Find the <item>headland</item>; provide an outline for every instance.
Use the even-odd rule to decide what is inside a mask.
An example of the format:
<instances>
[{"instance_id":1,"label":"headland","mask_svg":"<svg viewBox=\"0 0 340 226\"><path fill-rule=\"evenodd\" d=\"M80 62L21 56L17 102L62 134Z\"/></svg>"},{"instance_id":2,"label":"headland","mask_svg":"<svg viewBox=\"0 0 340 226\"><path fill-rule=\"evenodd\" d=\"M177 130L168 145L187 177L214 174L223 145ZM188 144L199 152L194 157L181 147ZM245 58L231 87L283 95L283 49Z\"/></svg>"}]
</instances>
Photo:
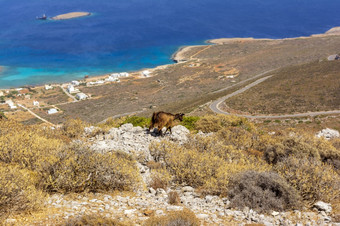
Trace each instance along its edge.
<instances>
[{"instance_id":1,"label":"headland","mask_svg":"<svg viewBox=\"0 0 340 226\"><path fill-rule=\"evenodd\" d=\"M51 18L53 20L64 20L76 18L88 16L92 15L91 14L90 12L72 12L68 13L59 15L56 16Z\"/></svg>"}]
</instances>

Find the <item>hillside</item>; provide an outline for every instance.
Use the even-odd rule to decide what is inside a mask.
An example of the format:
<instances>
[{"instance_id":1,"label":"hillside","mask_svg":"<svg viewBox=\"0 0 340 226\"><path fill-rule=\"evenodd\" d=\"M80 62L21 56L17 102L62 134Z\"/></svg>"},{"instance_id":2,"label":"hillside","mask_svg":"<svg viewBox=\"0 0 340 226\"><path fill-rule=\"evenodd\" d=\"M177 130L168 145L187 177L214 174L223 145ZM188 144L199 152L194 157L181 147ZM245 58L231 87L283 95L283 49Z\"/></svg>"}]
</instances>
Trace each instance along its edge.
<instances>
[{"instance_id":1,"label":"hillside","mask_svg":"<svg viewBox=\"0 0 340 226\"><path fill-rule=\"evenodd\" d=\"M180 225L236 225L248 223L270 224L277 225L281 223L289 225L301 224L318 225L340 222L340 174L340 142L338 137L329 141L304 133L297 132L292 129L283 130L279 133L273 133L243 118L222 115L212 116L207 115L202 117L185 117L184 123L190 130L181 125L174 126L172 135L168 134L160 138L153 132L149 133L146 128L149 119L136 117L112 120L92 126L78 120L68 120L62 128L53 129L37 126L25 126L10 120L0 120L0 174L0 221L12 225L147 225L165 225L176 222Z\"/></svg>"},{"instance_id":2,"label":"hillside","mask_svg":"<svg viewBox=\"0 0 340 226\"><path fill-rule=\"evenodd\" d=\"M295 66L286 67L275 72L272 77L252 88L242 93L227 100L224 104L233 109L238 110L252 114L285 114L301 112L310 112L336 110L340 109L340 61L328 61L324 60Z\"/></svg>"},{"instance_id":3,"label":"hillside","mask_svg":"<svg viewBox=\"0 0 340 226\"><path fill-rule=\"evenodd\" d=\"M186 62L153 69L150 77L142 79L140 73L136 73L131 77L123 79L120 83L115 83L89 87L79 86L80 91L94 98L84 101L55 104L62 111L54 115L47 115L43 112L35 111L39 115L56 124L64 122L67 117L79 117L83 120L94 123L99 122L111 116L132 112L137 112L141 115L148 116L155 110L161 110L177 112L183 111L188 112L203 104L226 94L226 92L214 93L215 91L229 87L264 72L286 66L306 63L325 58L334 52L334 46L340 46L340 36L324 36L320 37L273 40L241 40L229 43L216 45L195 47L181 55Z\"/></svg>"}]
</instances>

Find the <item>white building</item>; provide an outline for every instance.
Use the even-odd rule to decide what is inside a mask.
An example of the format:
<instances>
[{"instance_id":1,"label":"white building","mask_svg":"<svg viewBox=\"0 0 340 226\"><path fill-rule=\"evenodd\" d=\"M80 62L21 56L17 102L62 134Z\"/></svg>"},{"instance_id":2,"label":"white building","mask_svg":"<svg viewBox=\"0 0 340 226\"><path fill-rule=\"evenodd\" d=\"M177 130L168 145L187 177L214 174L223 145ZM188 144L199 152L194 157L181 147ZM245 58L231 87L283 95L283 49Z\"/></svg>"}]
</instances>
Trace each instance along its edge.
<instances>
[{"instance_id":1,"label":"white building","mask_svg":"<svg viewBox=\"0 0 340 226\"><path fill-rule=\"evenodd\" d=\"M77 98L75 99L81 100L85 100L89 97L85 94L83 93L78 93L75 97Z\"/></svg>"},{"instance_id":2,"label":"white building","mask_svg":"<svg viewBox=\"0 0 340 226\"><path fill-rule=\"evenodd\" d=\"M79 86L80 84L80 82L75 80L70 83L75 86Z\"/></svg>"},{"instance_id":3,"label":"white building","mask_svg":"<svg viewBox=\"0 0 340 226\"><path fill-rule=\"evenodd\" d=\"M234 75L228 75L230 76L226 76L226 78L234 78Z\"/></svg>"},{"instance_id":4,"label":"white building","mask_svg":"<svg viewBox=\"0 0 340 226\"><path fill-rule=\"evenodd\" d=\"M45 85L45 90L48 90L53 89L53 86L49 85Z\"/></svg>"},{"instance_id":5,"label":"white building","mask_svg":"<svg viewBox=\"0 0 340 226\"><path fill-rule=\"evenodd\" d=\"M13 102L12 100L6 100L6 105L7 103L11 110L12 109L16 109L17 107Z\"/></svg>"},{"instance_id":6,"label":"white building","mask_svg":"<svg viewBox=\"0 0 340 226\"><path fill-rule=\"evenodd\" d=\"M46 112L49 114L53 114L58 113L58 110L54 108L50 109Z\"/></svg>"},{"instance_id":7,"label":"white building","mask_svg":"<svg viewBox=\"0 0 340 226\"><path fill-rule=\"evenodd\" d=\"M118 82L119 80L120 79L116 77L112 77L110 76L104 80L107 82Z\"/></svg>"},{"instance_id":8,"label":"white building","mask_svg":"<svg viewBox=\"0 0 340 226\"><path fill-rule=\"evenodd\" d=\"M142 76L143 75L146 77L150 77L151 72L148 70L146 70L142 72Z\"/></svg>"},{"instance_id":9,"label":"white building","mask_svg":"<svg viewBox=\"0 0 340 226\"><path fill-rule=\"evenodd\" d=\"M33 105L35 106L39 106L41 104L37 101L33 101Z\"/></svg>"},{"instance_id":10,"label":"white building","mask_svg":"<svg viewBox=\"0 0 340 226\"><path fill-rule=\"evenodd\" d=\"M67 92L71 94L72 93L76 92L76 90L73 85L68 85L67 88Z\"/></svg>"},{"instance_id":11,"label":"white building","mask_svg":"<svg viewBox=\"0 0 340 226\"><path fill-rule=\"evenodd\" d=\"M4 95L3 91L0 91L0 97L3 96L4 96Z\"/></svg>"},{"instance_id":12,"label":"white building","mask_svg":"<svg viewBox=\"0 0 340 226\"><path fill-rule=\"evenodd\" d=\"M129 75L130 74L126 72L123 72L119 73L113 73L109 76L115 78L124 77L128 77Z\"/></svg>"}]
</instances>

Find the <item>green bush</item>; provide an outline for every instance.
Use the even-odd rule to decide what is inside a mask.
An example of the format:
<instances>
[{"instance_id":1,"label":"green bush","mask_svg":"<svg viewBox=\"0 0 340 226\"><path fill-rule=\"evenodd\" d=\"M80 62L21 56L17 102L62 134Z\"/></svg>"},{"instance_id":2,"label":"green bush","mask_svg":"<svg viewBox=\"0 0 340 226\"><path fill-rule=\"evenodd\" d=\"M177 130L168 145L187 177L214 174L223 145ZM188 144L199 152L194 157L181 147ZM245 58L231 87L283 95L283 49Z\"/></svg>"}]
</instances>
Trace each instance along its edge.
<instances>
[{"instance_id":1,"label":"green bush","mask_svg":"<svg viewBox=\"0 0 340 226\"><path fill-rule=\"evenodd\" d=\"M183 120L180 124L190 130L195 130L195 123L201 118L197 116L185 116L184 118L183 116Z\"/></svg>"},{"instance_id":2,"label":"green bush","mask_svg":"<svg viewBox=\"0 0 340 226\"><path fill-rule=\"evenodd\" d=\"M133 125L134 127L139 126L143 128L148 127L149 127L150 123L150 118L135 116L131 116L133 117L129 117L124 120L121 124L122 125L128 123L134 124Z\"/></svg>"},{"instance_id":3,"label":"green bush","mask_svg":"<svg viewBox=\"0 0 340 226\"><path fill-rule=\"evenodd\" d=\"M248 207L255 210L259 212L268 212L274 210L278 211L282 211L298 207L300 206L300 198L296 190L288 185L285 180L277 174L272 172L265 172L247 171L236 175L232 177L228 187L228 196L231 202L231 206L239 208Z\"/></svg>"}]
</instances>

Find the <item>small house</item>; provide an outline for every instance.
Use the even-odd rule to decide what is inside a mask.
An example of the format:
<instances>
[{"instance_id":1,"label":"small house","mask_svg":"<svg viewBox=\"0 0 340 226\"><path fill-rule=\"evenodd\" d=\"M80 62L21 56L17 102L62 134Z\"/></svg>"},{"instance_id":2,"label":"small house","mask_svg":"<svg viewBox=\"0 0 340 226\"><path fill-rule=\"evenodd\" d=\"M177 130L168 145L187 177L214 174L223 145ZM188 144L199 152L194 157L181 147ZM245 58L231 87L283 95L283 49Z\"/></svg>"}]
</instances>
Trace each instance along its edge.
<instances>
[{"instance_id":1,"label":"small house","mask_svg":"<svg viewBox=\"0 0 340 226\"><path fill-rule=\"evenodd\" d=\"M58 113L58 110L54 108L50 109L46 112L49 114L53 114Z\"/></svg>"},{"instance_id":2,"label":"small house","mask_svg":"<svg viewBox=\"0 0 340 226\"><path fill-rule=\"evenodd\" d=\"M4 96L4 92L2 91L0 91L0 97L3 96Z\"/></svg>"},{"instance_id":3,"label":"small house","mask_svg":"<svg viewBox=\"0 0 340 226\"><path fill-rule=\"evenodd\" d=\"M7 103L11 110L12 109L16 109L17 107L13 102L12 100L6 100L6 105Z\"/></svg>"},{"instance_id":4,"label":"small house","mask_svg":"<svg viewBox=\"0 0 340 226\"><path fill-rule=\"evenodd\" d=\"M75 91L75 89L73 85L68 85L67 88L67 92L70 93L74 93Z\"/></svg>"},{"instance_id":5,"label":"small house","mask_svg":"<svg viewBox=\"0 0 340 226\"><path fill-rule=\"evenodd\" d=\"M35 106L39 106L41 104L37 101L33 101L33 105Z\"/></svg>"},{"instance_id":6,"label":"small house","mask_svg":"<svg viewBox=\"0 0 340 226\"><path fill-rule=\"evenodd\" d=\"M70 83L75 86L79 86L80 84L80 82L75 80Z\"/></svg>"},{"instance_id":7,"label":"small house","mask_svg":"<svg viewBox=\"0 0 340 226\"><path fill-rule=\"evenodd\" d=\"M143 75L146 77L150 77L151 72L148 70L146 70L142 72L142 76Z\"/></svg>"},{"instance_id":8,"label":"small house","mask_svg":"<svg viewBox=\"0 0 340 226\"><path fill-rule=\"evenodd\" d=\"M53 89L53 86L49 85L45 85L45 90L48 90Z\"/></svg>"},{"instance_id":9,"label":"small house","mask_svg":"<svg viewBox=\"0 0 340 226\"><path fill-rule=\"evenodd\" d=\"M89 97L85 94L83 93L78 93L75 97L77 98L75 99L81 100L85 100Z\"/></svg>"}]
</instances>

